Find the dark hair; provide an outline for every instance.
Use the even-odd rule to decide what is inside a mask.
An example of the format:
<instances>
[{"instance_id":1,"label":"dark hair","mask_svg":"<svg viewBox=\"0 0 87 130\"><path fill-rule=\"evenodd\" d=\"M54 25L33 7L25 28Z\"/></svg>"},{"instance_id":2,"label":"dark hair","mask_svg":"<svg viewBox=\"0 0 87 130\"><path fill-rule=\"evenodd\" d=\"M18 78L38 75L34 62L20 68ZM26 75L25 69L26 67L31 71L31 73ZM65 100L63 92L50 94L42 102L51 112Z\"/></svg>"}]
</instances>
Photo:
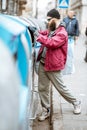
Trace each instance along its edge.
<instances>
[{"instance_id":1,"label":"dark hair","mask_svg":"<svg viewBox=\"0 0 87 130\"><path fill-rule=\"evenodd\" d=\"M60 19L60 15L58 11L59 10L53 9L51 9L47 14L47 16L54 18Z\"/></svg>"}]
</instances>

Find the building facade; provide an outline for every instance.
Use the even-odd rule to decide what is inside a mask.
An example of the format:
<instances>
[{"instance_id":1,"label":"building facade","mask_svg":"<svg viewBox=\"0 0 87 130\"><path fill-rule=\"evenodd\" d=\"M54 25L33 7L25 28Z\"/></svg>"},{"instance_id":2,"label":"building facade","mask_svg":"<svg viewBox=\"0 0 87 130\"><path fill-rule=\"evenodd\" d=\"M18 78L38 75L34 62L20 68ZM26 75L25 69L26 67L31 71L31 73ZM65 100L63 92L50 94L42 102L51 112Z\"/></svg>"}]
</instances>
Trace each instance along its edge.
<instances>
[{"instance_id":1,"label":"building facade","mask_svg":"<svg viewBox=\"0 0 87 130\"><path fill-rule=\"evenodd\" d=\"M25 4L25 8L22 12L22 16L23 15L26 17L32 16L33 14L33 1L35 0L26 0L27 2L26 6Z\"/></svg>"},{"instance_id":2,"label":"building facade","mask_svg":"<svg viewBox=\"0 0 87 130\"><path fill-rule=\"evenodd\" d=\"M12 15L22 15L22 11L25 10L25 5L27 4L27 0L0 0L0 13L2 13Z\"/></svg>"}]
</instances>

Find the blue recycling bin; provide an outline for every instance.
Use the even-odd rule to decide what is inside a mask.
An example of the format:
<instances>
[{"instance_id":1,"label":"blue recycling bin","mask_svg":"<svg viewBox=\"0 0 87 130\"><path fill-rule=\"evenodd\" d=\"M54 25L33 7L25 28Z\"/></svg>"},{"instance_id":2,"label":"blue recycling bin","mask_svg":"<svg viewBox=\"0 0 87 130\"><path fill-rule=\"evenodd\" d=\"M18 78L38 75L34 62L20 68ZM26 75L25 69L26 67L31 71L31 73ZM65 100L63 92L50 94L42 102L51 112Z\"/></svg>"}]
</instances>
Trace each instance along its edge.
<instances>
[{"instance_id":1,"label":"blue recycling bin","mask_svg":"<svg viewBox=\"0 0 87 130\"><path fill-rule=\"evenodd\" d=\"M29 32L28 27L29 26L27 22L25 22L17 17L13 16L6 15L0 14L0 39L4 45L8 48L10 52L13 57L16 55L16 56L15 60L18 72L19 78L20 78L19 95L19 99L18 97L19 103L19 107L18 105L19 113L19 121L20 129L27 130L28 130L28 125L26 120L27 108L27 103L30 103L31 98L31 94L32 78L32 71L31 73L32 65L32 47L31 36Z\"/></svg>"}]
</instances>

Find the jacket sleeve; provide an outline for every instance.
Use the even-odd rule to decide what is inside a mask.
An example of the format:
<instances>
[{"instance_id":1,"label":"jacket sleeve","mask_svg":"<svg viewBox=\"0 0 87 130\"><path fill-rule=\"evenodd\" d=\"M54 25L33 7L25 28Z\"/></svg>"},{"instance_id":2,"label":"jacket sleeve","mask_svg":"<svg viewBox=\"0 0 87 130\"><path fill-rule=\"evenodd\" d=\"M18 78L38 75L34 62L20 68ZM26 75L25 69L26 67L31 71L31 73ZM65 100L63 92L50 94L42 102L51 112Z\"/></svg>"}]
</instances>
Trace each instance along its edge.
<instances>
[{"instance_id":1,"label":"jacket sleeve","mask_svg":"<svg viewBox=\"0 0 87 130\"><path fill-rule=\"evenodd\" d=\"M37 41L41 43L48 48L54 49L62 46L66 41L66 37L63 33L59 33L57 34L54 36L53 36L50 38L46 36L40 35L39 36L37 39Z\"/></svg>"},{"instance_id":2,"label":"jacket sleeve","mask_svg":"<svg viewBox=\"0 0 87 130\"><path fill-rule=\"evenodd\" d=\"M46 30L42 31L39 31L39 33L43 35L47 35L48 33L48 31Z\"/></svg>"}]
</instances>

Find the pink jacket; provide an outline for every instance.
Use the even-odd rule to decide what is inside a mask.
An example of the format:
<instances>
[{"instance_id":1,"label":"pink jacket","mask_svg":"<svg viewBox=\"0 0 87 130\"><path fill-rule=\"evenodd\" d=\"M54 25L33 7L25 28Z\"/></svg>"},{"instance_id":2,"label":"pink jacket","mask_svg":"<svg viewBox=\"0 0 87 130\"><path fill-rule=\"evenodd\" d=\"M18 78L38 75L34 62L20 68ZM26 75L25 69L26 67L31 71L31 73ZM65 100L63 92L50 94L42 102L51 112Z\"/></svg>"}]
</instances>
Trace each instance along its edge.
<instances>
[{"instance_id":1,"label":"pink jacket","mask_svg":"<svg viewBox=\"0 0 87 130\"><path fill-rule=\"evenodd\" d=\"M38 57L37 61L39 58L41 53L42 53L44 45L46 47L47 47L45 62L45 66L44 66L46 71L55 71L64 69L66 61L67 55L68 38L68 37L67 33L64 27L63 26L59 26L56 30L52 37L50 39L48 36L48 31L46 31L40 32L40 34L37 39L37 41L41 43L42 45L39 51Z\"/></svg>"}]
</instances>

